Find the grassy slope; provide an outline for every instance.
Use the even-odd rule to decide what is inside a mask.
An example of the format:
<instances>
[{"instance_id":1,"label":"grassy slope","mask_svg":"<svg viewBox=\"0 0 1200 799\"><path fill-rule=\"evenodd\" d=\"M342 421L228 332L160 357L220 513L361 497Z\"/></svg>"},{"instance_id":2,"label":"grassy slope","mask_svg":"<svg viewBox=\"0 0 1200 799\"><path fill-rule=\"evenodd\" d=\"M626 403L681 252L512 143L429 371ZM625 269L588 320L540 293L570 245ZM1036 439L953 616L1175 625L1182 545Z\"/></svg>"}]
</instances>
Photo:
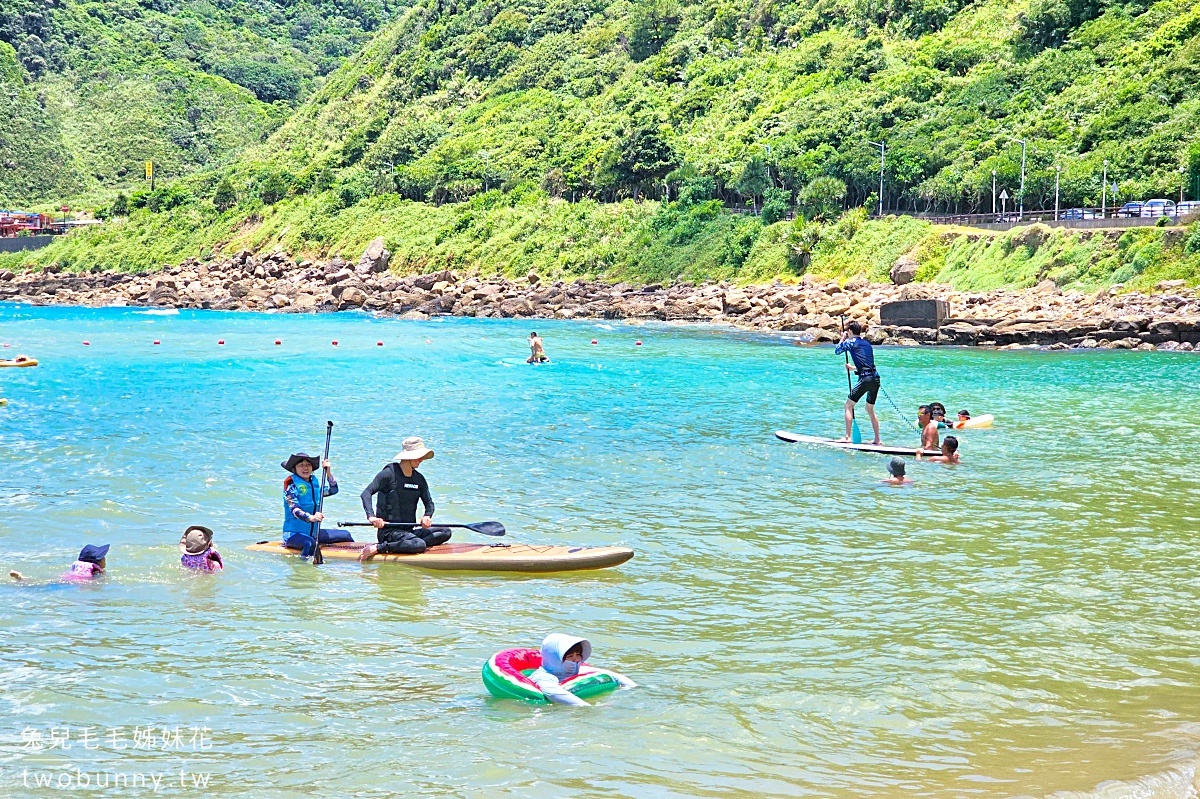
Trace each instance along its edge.
<instances>
[{"instance_id":1,"label":"grassy slope","mask_svg":"<svg viewBox=\"0 0 1200 799\"><path fill-rule=\"evenodd\" d=\"M16 165L0 170L0 206L59 202L65 198L110 197L116 188L139 184L146 160L156 161L160 177L170 179L231 161L248 143L259 141L292 113L289 103L304 96L370 36L370 31L393 12L392 0L340 3L329 0L266 0L260 3L165 0L138 3L113 0L9 0L0 6L0 66L17 59L17 71L0 80L37 99L36 109L27 103L13 113L0 113L0 160Z\"/></svg>"},{"instance_id":2,"label":"grassy slope","mask_svg":"<svg viewBox=\"0 0 1200 799\"><path fill-rule=\"evenodd\" d=\"M1029 139L1029 207L1053 190L1053 163L1061 164L1065 204L1092 202L1099 191L1099 162L1107 158L1125 196L1168 194L1179 181L1178 164L1187 163L1200 176L1200 6L1179 0L1107 6L1094 20L1074 19L1055 38L1033 23L1056 14L1053 0L1009 3L983 0L936 24L921 23L918 6L880 25L835 2L753 5L598 4L573 16L554 4L531 0L517 5L462 3L451 16L433 4L413 7L333 75L279 130L224 169L182 182L183 203L168 212L135 211L129 220L26 257L2 261L147 268L221 248L283 246L296 253L357 255L369 239L382 234L406 270L448 265L488 272L592 275L635 280L795 277L803 267L797 251L811 252L811 272L884 277L897 256L912 249L924 266L922 276L974 287L1031 283L1047 275L1078 286L1200 275L1190 239L1148 229L1113 238L1058 232L1036 247L1010 244L1013 234L970 241L910 219L863 223L858 212L832 224L777 223L730 215L714 202L602 202L617 197L660 193L661 178L639 179L635 130L649 130L668 145L673 198L696 178L710 178L709 191L734 184L750 158L767 154L774 182L794 192L816 177L837 176L861 203L875 185L876 154L863 139L889 141L889 204L978 206L990 202L991 170L1015 190L1020 148L1011 142L1014 132ZM676 32L647 57L630 57L646 7L676 7ZM222 214L208 201L220 177L232 180L240 204ZM264 203L260 188L270 178L282 180L290 197ZM401 195L437 199L471 198L443 205L401 199ZM484 181L503 189L479 195Z\"/></svg>"}]
</instances>

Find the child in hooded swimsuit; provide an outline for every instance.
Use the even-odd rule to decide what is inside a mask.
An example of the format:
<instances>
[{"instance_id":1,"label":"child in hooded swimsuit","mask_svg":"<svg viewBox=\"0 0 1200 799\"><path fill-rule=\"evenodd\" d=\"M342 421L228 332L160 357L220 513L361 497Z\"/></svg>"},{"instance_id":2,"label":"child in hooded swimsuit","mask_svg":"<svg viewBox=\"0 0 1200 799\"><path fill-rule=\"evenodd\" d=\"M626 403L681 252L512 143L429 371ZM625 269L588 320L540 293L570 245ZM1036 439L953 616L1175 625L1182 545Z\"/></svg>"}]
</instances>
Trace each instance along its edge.
<instances>
[{"instance_id":1,"label":"child in hooded swimsuit","mask_svg":"<svg viewBox=\"0 0 1200 799\"><path fill-rule=\"evenodd\" d=\"M579 706L588 706L588 702L576 696L561 685L561 680L569 678L589 669L586 662L592 650L589 640L563 634L550 634L544 640L541 647L542 665L528 676L534 682L551 703ZM611 674L623 688L632 688L637 686L633 680L606 669L606 673Z\"/></svg>"},{"instance_id":2,"label":"child in hooded swimsuit","mask_svg":"<svg viewBox=\"0 0 1200 799\"><path fill-rule=\"evenodd\" d=\"M182 553L181 558L181 565L185 568L210 572L217 572L223 570L223 562L221 556L212 542L213 536L213 531L205 526L194 525L187 528L181 538L179 546Z\"/></svg>"}]
</instances>

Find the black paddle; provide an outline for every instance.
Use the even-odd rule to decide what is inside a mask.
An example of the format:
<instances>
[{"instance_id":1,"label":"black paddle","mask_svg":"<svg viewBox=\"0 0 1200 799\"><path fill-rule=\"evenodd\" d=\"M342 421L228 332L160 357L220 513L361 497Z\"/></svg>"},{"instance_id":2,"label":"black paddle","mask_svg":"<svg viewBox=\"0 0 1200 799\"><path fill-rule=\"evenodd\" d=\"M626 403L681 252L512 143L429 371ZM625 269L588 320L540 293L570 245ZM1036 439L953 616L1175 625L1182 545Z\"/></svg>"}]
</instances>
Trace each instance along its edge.
<instances>
[{"instance_id":1,"label":"black paddle","mask_svg":"<svg viewBox=\"0 0 1200 799\"><path fill-rule=\"evenodd\" d=\"M482 534L492 536L504 536L507 532L501 523L494 521L484 521L470 524L446 524L436 523L434 527L464 528ZM396 522L386 521L385 526L398 527L408 527L412 528L421 527L420 523ZM360 527L373 526L370 522L339 522L338 527Z\"/></svg>"},{"instance_id":2,"label":"black paddle","mask_svg":"<svg viewBox=\"0 0 1200 799\"><path fill-rule=\"evenodd\" d=\"M324 493L326 486L326 480L327 470L324 465L329 456L331 437L333 425L333 421L327 421L327 431L323 458L321 464L321 489L316 502L317 514L322 512ZM313 566L322 565L324 561L319 540L321 524L318 520L316 527L315 540L315 547L313 555Z\"/></svg>"}]
</instances>

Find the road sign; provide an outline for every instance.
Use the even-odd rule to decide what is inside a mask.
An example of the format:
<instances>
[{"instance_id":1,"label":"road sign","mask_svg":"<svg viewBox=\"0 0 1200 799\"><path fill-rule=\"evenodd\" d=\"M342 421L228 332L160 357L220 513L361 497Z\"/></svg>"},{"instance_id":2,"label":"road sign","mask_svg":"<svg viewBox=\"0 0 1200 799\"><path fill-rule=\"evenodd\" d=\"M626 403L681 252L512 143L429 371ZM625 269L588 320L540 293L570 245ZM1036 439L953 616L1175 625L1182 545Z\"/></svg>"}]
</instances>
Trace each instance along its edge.
<instances>
[{"instance_id":1,"label":"road sign","mask_svg":"<svg viewBox=\"0 0 1200 799\"><path fill-rule=\"evenodd\" d=\"M1006 189L1002 189L1002 190L999 196L1001 200L1007 201L1010 197L1008 194Z\"/></svg>"},{"instance_id":2,"label":"road sign","mask_svg":"<svg viewBox=\"0 0 1200 799\"><path fill-rule=\"evenodd\" d=\"M151 179L153 176L153 170L154 166L152 161L145 161L145 175L146 179Z\"/></svg>"}]
</instances>

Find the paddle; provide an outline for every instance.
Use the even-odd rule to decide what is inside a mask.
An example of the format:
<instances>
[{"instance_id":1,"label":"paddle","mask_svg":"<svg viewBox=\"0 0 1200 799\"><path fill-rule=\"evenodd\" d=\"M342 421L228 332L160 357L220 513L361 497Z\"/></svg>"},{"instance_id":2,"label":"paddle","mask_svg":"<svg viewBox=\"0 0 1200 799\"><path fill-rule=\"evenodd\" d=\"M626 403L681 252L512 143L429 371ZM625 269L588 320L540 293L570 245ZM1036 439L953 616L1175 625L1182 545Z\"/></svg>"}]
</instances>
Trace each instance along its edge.
<instances>
[{"instance_id":1,"label":"paddle","mask_svg":"<svg viewBox=\"0 0 1200 799\"><path fill-rule=\"evenodd\" d=\"M493 536L504 536L507 532L501 523L494 521L485 521L469 524L434 524L438 527L462 528L486 535ZM387 521L384 525L394 527L398 526L414 528L421 527L420 523L397 522ZM338 527L361 527L374 526L369 522L344 522L338 522Z\"/></svg>"},{"instance_id":2,"label":"paddle","mask_svg":"<svg viewBox=\"0 0 1200 799\"><path fill-rule=\"evenodd\" d=\"M328 471L324 465L329 456L331 437L333 425L333 421L327 421L327 431L323 458L321 463L322 469L320 491L317 498L316 507L317 513L321 513L326 485L326 478ZM319 540L320 534L320 523L318 521L314 537L315 541L315 547L313 555L313 566L322 565L324 561Z\"/></svg>"},{"instance_id":3,"label":"paddle","mask_svg":"<svg viewBox=\"0 0 1200 799\"><path fill-rule=\"evenodd\" d=\"M862 444L862 436L855 415L855 411L851 407L852 425L852 430L851 441L855 444ZM847 369L846 373L849 391L853 393L853 387L849 369ZM844 315L839 317L841 325L841 330L844 340L845 332ZM845 361L848 367L850 361L850 357L848 349L845 353Z\"/></svg>"}]
</instances>

